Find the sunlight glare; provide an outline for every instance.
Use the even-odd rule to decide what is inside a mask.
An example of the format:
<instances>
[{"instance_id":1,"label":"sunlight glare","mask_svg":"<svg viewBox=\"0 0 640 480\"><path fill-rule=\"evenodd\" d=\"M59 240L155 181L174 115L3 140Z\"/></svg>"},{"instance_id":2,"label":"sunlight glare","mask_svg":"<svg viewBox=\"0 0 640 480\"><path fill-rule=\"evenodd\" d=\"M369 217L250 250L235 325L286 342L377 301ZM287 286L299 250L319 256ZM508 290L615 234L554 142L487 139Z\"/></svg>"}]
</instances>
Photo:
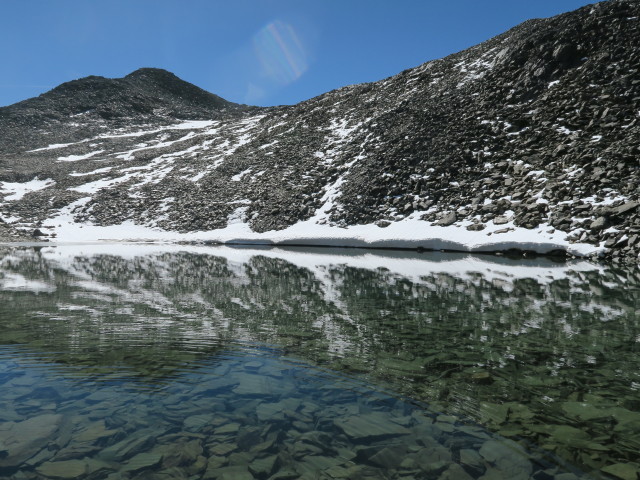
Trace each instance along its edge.
<instances>
[{"instance_id":1,"label":"sunlight glare","mask_svg":"<svg viewBox=\"0 0 640 480\"><path fill-rule=\"evenodd\" d=\"M294 27L280 20L274 20L254 35L253 42L254 50L262 67L264 75L282 85L288 85L302 76L308 67L308 55Z\"/></svg>"}]
</instances>

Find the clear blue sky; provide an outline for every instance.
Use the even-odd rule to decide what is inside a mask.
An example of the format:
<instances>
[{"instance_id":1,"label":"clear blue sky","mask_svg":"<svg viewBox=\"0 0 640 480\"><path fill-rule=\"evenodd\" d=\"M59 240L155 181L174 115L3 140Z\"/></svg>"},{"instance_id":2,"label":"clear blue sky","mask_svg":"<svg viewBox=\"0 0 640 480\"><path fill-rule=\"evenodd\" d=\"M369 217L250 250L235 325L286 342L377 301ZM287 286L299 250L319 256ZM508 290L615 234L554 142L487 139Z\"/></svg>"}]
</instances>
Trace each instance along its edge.
<instances>
[{"instance_id":1,"label":"clear blue sky","mask_svg":"<svg viewBox=\"0 0 640 480\"><path fill-rule=\"evenodd\" d=\"M66 81L90 75L121 77L140 67L162 67L184 79L234 102L258 105L292 104L346 85L378 80L433 59L440 58L481 42L531 18L551 16L593 3L582 0L157 0L2 0L0 12L0 107L38 95Z\"/></svg>"}]
</instances>

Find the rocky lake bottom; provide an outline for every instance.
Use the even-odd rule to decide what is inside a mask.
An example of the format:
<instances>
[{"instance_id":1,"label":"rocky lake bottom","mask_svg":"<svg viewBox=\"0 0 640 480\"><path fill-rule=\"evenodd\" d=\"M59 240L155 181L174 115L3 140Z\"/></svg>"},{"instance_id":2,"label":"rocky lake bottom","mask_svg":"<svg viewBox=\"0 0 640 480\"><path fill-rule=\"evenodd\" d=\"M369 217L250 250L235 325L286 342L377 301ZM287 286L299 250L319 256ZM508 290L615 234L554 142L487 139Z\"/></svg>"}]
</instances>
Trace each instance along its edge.
<instances>
[{"instance_id":1,"label":"rocky lake bottom","mask_svg":"<svg viewBox=\"0 0 640 480\"><path fill-rule=\"evenodd\" d=\"M82 478L114 479L520 479L524 480L635 479L640 471L640 316L640 271L587 263L448 254L319 249L274 249L125 245L17 246L0 248L0 477L14 480Z\"/></svg>"}]
</instances>

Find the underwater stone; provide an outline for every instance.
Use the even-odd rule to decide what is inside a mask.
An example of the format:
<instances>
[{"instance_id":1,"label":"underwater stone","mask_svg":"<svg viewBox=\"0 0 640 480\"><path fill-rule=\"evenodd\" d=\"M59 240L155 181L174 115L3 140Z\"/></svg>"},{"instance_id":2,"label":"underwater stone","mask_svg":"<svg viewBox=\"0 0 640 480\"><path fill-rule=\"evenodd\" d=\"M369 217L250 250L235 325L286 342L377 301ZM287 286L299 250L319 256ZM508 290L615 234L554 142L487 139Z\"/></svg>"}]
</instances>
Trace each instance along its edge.
<instances>
[{"instance_id":1,"label":"underwater stone","mask_svg":"<svg viewBox=\"0 0 640 480\"><path fill-rule=\"evenodd\" d=\"M262 429L258 428L244 428L238 433L237 438L237 443L240 448L244 450L249 450L253 447L259 444L262 440Z\"/></svg>"},{"instance_id":2,"label":"underwater stone","mask_svg":"<svg viewBox=\"0 0 640 480\"><path fill-rule=\"evenodd\" d=\"M369 462L373 463L373 464L385 469L397 469L400 465L406 453L406 447L399 445L395 446L385 447L369 458Z\"/></svg>"},{"instance_id":3,"label":"underwater stone","mask_svg":"<svg viewBox=\"0 0 640 480\"><path fill-rule=\"evenodd\" d=\"M256 414L259 420L263 422L269 420L271 421L276 420L284 420L284 416L282 413L283 407L281 403L263 403L258 406L256 410Z\"/></svg>"},{"instance_id":4,"label":"underwater stone","mask_svg":"<svg viewBox=\"0 0 640 480\"><path fill-rule=\"evenodd\" d=\"M94 404L115 399L114 393L103 391L98 391L91 394L84 398L86 402Z\"/></svg>"},{"instance_id":5,"label":"underwater stone","mask_svg":"<svg viewBox=\"0 0 640 480\"><path fill-rule=\"evenodd\" d=\"M587 433L577 428L566 425L558 425L554 426L549 426L549 433L552 441L566 445L573 445L577 441L586 441L589 437Z\"/></svg>"},{"instance_id":6,"label":"underwater stone","mask_svg":"<svg viewBox=\"0 0 640 480\"><path fill-rule=\"evenodd\" d=\"M248 471L246 466L231 466L229 467L223 467L219 469L216 476L211 478L215 478L218 480L254 480L254 476Z\"/></svg>"},{"instance_id":7,"label":"underwater stone","mask_svg":"<svg viewBox=\"0 0 640 480\"><path fill-rule=\"evenodd\" d=\"M255 459L255 455L249 452L241 452L237 451L233 453L228 457L229 461L228 464L231 466L247 466Z\"/></svg>"},{"instance_id":8,"label":"underwater stone","mask_svg":"<svg viewBox=\"0 0 640 480\"><path fill-rule=\"evenodd\" d=\"M184 420L183 427L186 431L193 432L197 432L201 430L212 422L214 418L211 414L200 414L188 417Z\"/></svg>"},{"instance_id":9,"label":"underwater stone","mask_svg":"<svg viewBox=\"0 0 640 480\"><path fill-rule=\"evenodd\" d=\"M300 478L300 474L297 472L287 467L283 468L271 476L268 480L295 480Z\"/></svg>"},{"instance_id":10,"label":"underwater stone","mask_svg":"<svg viewBox=\"0 0 640 480\"><path fill-rule=\"evenodd\" d=\"M86 464L86 474L89 476L101 474L102 475L106 473L115 469L113 464L106 463L96 459L86 458L83 460Z\"/></svg>"},{"instance_id":11,"label":"underwater stone","mask_svg":"<svg viewBox=\"0 0 640 480\"><path fill-rule=\"evenodd\" d=\"M299 465L299 469L303 475L306 473L311 475L318 476L318 473L343 463L343 460L338 458L318 455L310 455L303 459L303 460Z\"/></svg>"},{"instance_id":12,"label":"underwater stone","mask_svg":"<svg viewBox=\"0 0 640 480\"><path fill-rule=\"evenodd\" d=\"M524 480L528 479L532 471L532 465L525 456L524 458L525 453L517 443L506 440L502 442L494 440L489 440L482 445L479 452L483 458L494 465L504 478L508 478L514 480ZM489 469L485 475L489 475L491 469Z\"/></svg>"},{"instance_id":13,"label":"underwater stone","mask_svg":"<svg viewBox=\"0 0 640 480\"><path fill-rule=\"evenodd\" d=\"M310 455L318 455L323 453L324 449L315 445L301 442L296 439L291 454L296 458L303 459Z\"/></svg>"},{"instance_id":14,"label":"underwater stone","mask_svg":"<svg viewBox=\"0 0 640 480\"><path fill-rule=\"evenodd\" d=\"M435 422L437 423L433 424L443 432L446 433L452 433L455 431L455 427L453 424L445 422Z\"/></svg>"},{"instance_id":15,"label":"underwater stone","mask_svg":"<svg viewBox=\"0 0 640 480\"><path fill-rule=\"evenodd\" d=\"M63 419L62 415L56 414L45 414L20 422L11 422L7 425L3 425L3 430L2 434L3 440L0 444L0 467L14 467L18 466L34 455L50 441L59 429Z\"/></svg>"},{"instance_id":16,"label":"underwater stone","mask_svg":"<svg viewBox=\"0 0 640 480\"><path fill-rule=\"evenodd\" d=\"M263 365L263 362L257 361L249 361L244 364L244 368L250 370L256 370L260 369Z\"/></svg>"},{"instance_id":17,"label":"underwater stone","mask_svg":"<svg viewBox=\"0 0 640 480\"><path fill-rule=\"evenodd\" d=\"M36 468L37 472L47 478L60 479L72 479L79 478L86 474L87 468L86 462L81 460L67 460L69 461L51 462L47 462Z\"/></svg>"},{"instance_id":18,"label":"underwater stone","mask_svg":"<svg viewBox=\"0 0 640 480\"><path fill-rule=\"evenodd\" d=\"M459 454L460 458L460 464L467 467L472 470L480 473L484 470L484 466L482 458L479 453L475 450L471 449L461 449Z\"/></svg>"},{"instance_id":19,"label":"underwater stone","mask_svg":"<svg viewBox=\"0 0 640 480\"><path fill-rule=\"evenodd\" d=\"M424 470L432 471L432 465L437 465L450 464L452 455L450 450L438 444L432 447L421 449L417 454L417 462L420 468Z\"/></svg>"},{"instance_id":20,"label":"underwater stone","mask_svg":"<svg viewBox=\"0 0 640 480\"><path fill-rule=\"evenodd\" d=\"M633 463L618 463L602 468L602 471L619 479L624 480L637 480L640 475L640 465Z\"/></svg>"},{"instance_id":21,"label":"underwater stone","mask_svg":"<svg viewBox=\"0 0 640 480\"><path fill-rule=\"evenodd\" d=\"M270 450L274 445L276 440L276 438L274 434L274 438L270 438L265 441L258 444L254 446L251 450L254 453L258 453Z\"/></svg>"},{"instance_id":22,"label":"underwater stone","mask_svg":"<svg viewBox=\"0 0 640 480\"><path fill-rule=\"evenodd\" d=\"M107 460L121 461L134 456L141 452L143 452L153 446L155 442L155 435L145 434L128 438L103 450L100 455L103 458Z\"/></svg>"},{"instance_id":23,"label":"underwater stone","mask_svg":"<svg viewBox=\"0 0 640 480\"><path fill-rule=\"evenodd\" d=\"M263 458L256 459L249 464L249 471L254 475L261 478L272 474L276 466L278 460L278 456L274 455Z\"/></svg>"},{"instance_id":24,"label":"underwater stone","mask_svg":"<svg viewBox=\"0 0 640 480\"><path fill-rule=\"evenodd\" d=\"M250 396L256 396L272 394L276 393L273 383L268 379L259 375L246 374L241 376L239 385L233 389L233 393L237 395Z\"/></svg>"},{"instance_id":25,"label":"underwater stone","mask_svg":"<svg viewBox=\"0 0 640 480\"><path fill-rule=\"evenodd\" d=\"M195 463L204 452L201 439L191 439L187 437L172 438L167 444L167 440L163 438L163 444L156 447L151 451L162 454L163 458L163 466L168 467L183 465L191 465Z\"/></svg>"},{"instance_id":26,"label":"underwater stone","mask_svg":"<svg viewBox=\"0 0 640 480\"><path fill-rule=\"evenodd\" d=\"M105 425L104 420L98 421L100 422L95 422L90 425L84 430L80 432L74 437L74 441L81 443L93 443L101 439L111 437L118 433L118 430L107 429Z\"/></svg>"},{"instance_id":27,"label":"underwater stone","mask_svg":"<svg viewBox=\"0 0 640 480\"><path fill-rule=\"evenodd\" d=\"M219 443L210 449L210 452L216 455L220 456L224 456L232 452L238 448L237 444L231 443Z\"/></svg>"},{"instance_id":28,"label":"underwater stone","mask_svg":"<svg viewBox=\"0 0 640 480\"><path fill-rule=\"evenodd\" d=\"M448 468L441 474L438 480L473 480L473 477L466 472L460 465L456 464L450 464Z\"/></svg>"},{"instance_id":29,"label":"underwater stone","mask_svg":"<svg viewBox=\"0 0 640 480\"><path fill-rule=\"evenodd\" d=\"M221 456L211 456L208 460L205 473L202 478L206 480L209 479L213 479L217 477L219 469L223 466L227 464L228 458Z\"/></svg>"},{"instance_id":30,"label":"underwater stone","mask_svg":"<svg viewBox=\"0 0 640 480\"><path fill-rule=\"evenodd\" d=\"M485 402L480 403L480 418L483 423L488 423L501 424L505 422L508 416L509 412L509 407L505 405L493 403Z\"/></svg>"},{"instance_id":31,"label":"underwater stone","mask_svg":"<svg viewBox=\"0 0 640 480\"><path fill-rule=\"evenodd\" d=\"M381 438L393 436L406 435L411 433L411 431L389 420L389 416L378 412L357 416L353 416L334 420L334 425L344 432L346 435L355 441L365 441L377 438Z\"/></svg>"},{"instance_id":32,"label":"underwater stone","mask_svg":"<svg viewBox=\"0 0 640 480\"><path fill-rule=\"evenodd\" d=\"M157 453L151 453L145 452L137 455L130 459L123 467L122 471L131 473L146 469L152 468L160 464L162 460L162 455Z\"/></svg>"},{"instance_id":33,"label":"underwater stone","mask_svg":"<svg viewBox=\"0 0 640 480\"><path fill-rule=\"evenodd\" d=\"M217 435L223 435L236 433L238 432L240 428L240 424L238 423L228 423L216 429L215 429L214 433Z\"/></svg>"},{"instance_id":34,"label":"underwater stone","mask_svg":"<svg viewBox=\"0 0 640 480\"><path fill-rule=\"evenodd\" d=\"M53 458L56 454L55 450L47 448L43 448L42 450L32 457L27 460L24 464L26 466L32 467L36 466Z\"/></svg>"},{"instance_id":35,"label":"underwater stone","mask_svg":"<svg viewBox=\"0 0 640 480\"><path fill-rule=\"evenodd\" d=\"M589 404L581 402L564 402L562 405L562 409L566 415L572 418L587 421L612 417L612 412L600 409Z\"/></svg>"},{"instance_id":36,"label":"underwater stone","mask_svg":"<svg viewBox=\"0 0 640 480\"><path fill-rule=\"evenodd\" d=\"M323 472L328 475L332 478L339 479L346 478L346 479L350 478L351 471L343 466L336 465L327 469Z\"/></svg>"}]
</instances>

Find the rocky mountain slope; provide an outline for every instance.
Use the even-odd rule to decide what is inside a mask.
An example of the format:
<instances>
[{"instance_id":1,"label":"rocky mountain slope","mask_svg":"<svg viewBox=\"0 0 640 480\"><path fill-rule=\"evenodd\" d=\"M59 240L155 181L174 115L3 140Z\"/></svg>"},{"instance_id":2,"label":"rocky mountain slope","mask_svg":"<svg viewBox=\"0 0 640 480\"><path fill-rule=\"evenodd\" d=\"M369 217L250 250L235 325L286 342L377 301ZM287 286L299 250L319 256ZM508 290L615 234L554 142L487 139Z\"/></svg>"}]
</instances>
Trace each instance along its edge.
<instances>
[{"instance_id":1,"label":"rocky mountain slope","mask_svg":"<svg viewBox=\"0 0 640 480\"><path fill-rule=\"evenodd\" d=\"M64 83L43 95L0 109L0 146L3 152L15 153L47 141L66 142L81 140L91 136L102 134L115 128L130 126L132 122L150 125L172 123L176 118L207 119L218 117L229 111L233 112L251 108L234 104L184 81L169 72L157 69L142 68L120 79L109 79L102 77L92 76Z\"/></svg>"},{"instance_id":2,"label":"rocky mountain slope","mask_svg":"<svg viewBox=\"0 0 640 480\"><path fill-rule=\"evenodd\" d=\"M619 260L637 261L640 250L640 1L610 0L549 19L531 20L468 50L419 66L378 82L346 87L292 106L263 108L235 105L188 84L165 71L146 68L116 80L90 77L65 84L39 97L0 109L0 215L14 226L71 240L82 237L78 226L145 225L145 239L174 231L176 238L416 247L470 250L504 250L512 247L543 252L561 249L576 254L604 254ZM103 229L107 238L132 236L131 230Z\"/></svg>"}]
</instances>

